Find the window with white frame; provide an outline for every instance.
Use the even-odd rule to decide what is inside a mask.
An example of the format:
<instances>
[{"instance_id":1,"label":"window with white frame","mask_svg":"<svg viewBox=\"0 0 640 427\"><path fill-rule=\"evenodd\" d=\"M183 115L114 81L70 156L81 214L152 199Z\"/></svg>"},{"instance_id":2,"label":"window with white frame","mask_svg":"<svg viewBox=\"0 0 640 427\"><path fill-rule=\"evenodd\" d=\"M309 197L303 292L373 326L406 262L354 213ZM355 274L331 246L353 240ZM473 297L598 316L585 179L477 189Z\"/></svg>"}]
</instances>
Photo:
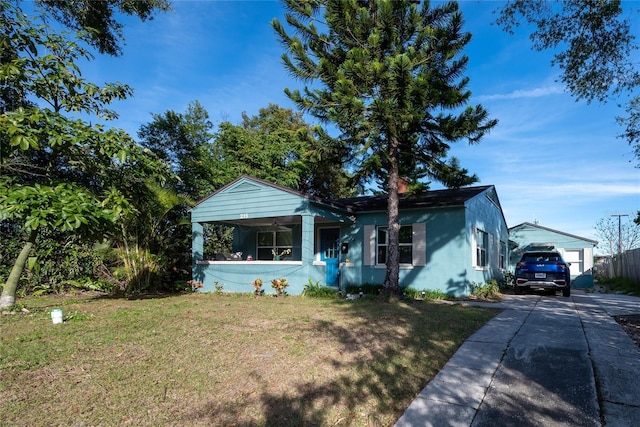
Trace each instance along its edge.
<instances>
[{"instance_id":1,"label":"window with white frame","mask_svg":"<svg viewBox=\"0 0 640 427\"><path fill-rule=\"evenodd\" d=\"M489 237L487 233L480 229L476 229L476 233L475 237L476 243L476 267L488 267L488 257Z\"/></svg>"},{"instance_id":2,"label":"window with white frame","mask_svg":"<svg viewBox=\"0 0 640 427\"><path fill-rule=\"evenodd\" d=\"M257 233L257 260L272 260L277 259L290 258L293 247L293 234L291 230L280 230L276 231L261 231Z\"/></svg>"},{"instance_id":3,"label":"window with white frame","mask_svg":"<svg viewBox=\"0 0 640 427\"><path fill-rule=\"evenodd\" d=\"M412 264L413 260L413 227L410 225L404 225L400 227L399 236L399 259L400 264ZM388 233L388 227L378 227L376 235L376 264L386 264L389 244Z\"/></svg>"},{"instance_id":4,"label":"window with white frame","mask_svg":"<svg viewBox=\"0 0 640 427\"><path fill-rule=\"evenodd\" d=\"M500 242L499 253L499 268L504 269L506 268L506 261L507 243L501 240Z\"/></svg>"}]
</instances>

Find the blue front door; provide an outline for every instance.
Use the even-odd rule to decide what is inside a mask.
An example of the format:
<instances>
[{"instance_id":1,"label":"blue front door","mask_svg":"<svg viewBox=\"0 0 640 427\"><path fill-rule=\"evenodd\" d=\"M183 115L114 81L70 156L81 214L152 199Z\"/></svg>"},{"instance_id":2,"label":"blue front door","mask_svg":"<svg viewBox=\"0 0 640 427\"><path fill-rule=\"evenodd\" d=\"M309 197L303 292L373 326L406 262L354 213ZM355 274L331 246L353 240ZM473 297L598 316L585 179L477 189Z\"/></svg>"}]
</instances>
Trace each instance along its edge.
<instances>
[{"instance_id":1,"label":"blue front door","mask_svg":"<svg viewBox=\"0 0 640 427\"><path fill-rule=\"evenodd\" d=\"M339 286L339 262L340 240L340 232L339 228L325 228L320 230L320 238L321 260L325 262L326 271L325 272L325 281L327 286Z\"/></svg>"}]
</instances>

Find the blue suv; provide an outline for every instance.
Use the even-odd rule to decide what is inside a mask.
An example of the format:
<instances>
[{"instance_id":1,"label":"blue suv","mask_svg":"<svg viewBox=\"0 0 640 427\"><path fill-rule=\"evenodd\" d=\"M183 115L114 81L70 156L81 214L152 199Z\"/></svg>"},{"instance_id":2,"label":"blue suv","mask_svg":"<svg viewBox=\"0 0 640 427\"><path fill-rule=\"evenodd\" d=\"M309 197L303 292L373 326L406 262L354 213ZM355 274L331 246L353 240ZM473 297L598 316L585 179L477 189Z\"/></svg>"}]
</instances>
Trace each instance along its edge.
<instances>
[{"instance_id":1,"label":"blue suv","mask_svg":"<svg viewBox=\"0 0 640 427\"><path fill-rule=\"evenodd\" d=\"M555 251L530 251L523 254L521 260L517 263L515 271L515 291L518 295L530 289L554 290L552 291L562 290L564 297L570 297L570 264L564 261L559 252Z\"/></svg>"}]
</instances>

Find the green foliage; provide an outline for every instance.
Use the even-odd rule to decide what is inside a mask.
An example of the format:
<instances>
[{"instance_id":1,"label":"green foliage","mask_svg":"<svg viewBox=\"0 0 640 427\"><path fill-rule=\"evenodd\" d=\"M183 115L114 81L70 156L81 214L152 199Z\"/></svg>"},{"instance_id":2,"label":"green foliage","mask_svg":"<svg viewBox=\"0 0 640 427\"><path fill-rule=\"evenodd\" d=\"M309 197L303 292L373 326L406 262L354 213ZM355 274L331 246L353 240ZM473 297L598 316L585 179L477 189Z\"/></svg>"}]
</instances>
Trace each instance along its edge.
<instances>
[{"instance_id":1,"label":"green foliage","mask_svg":"<svg viewBox=\"0 0 640 427\"><path fill-rule=\"evenodd\" d=\"M431 300L441 300L450 299L451 297L445 293L444 293L439 289L432 290L428 289L419 290L408 287L404 291L407 297L416 299Z\"/></svg>"},{"instance_id":2,"label":"green foliage","mask_svg":"<svg viewBox=\"0 0 640 427\"><path fill-rule=\"evenodd\" d=\"M215 292L217 295L221 295L223 292L224 287L224 283L220 283L217 281L215 281L214 284Z\"/></svg>"},{"instance_id":3,"label":"green foliage","mask_svg":"<svg viewBox=\"0 0 640 427\"><path fill-rule=\"evenodd\" d=\"M308 279L308 283L304 285L302 296L306 297L317 298L326 298L330 299L338 297L338 292L334 289L321 285L319 281L314 282L310 279Z\"/></svg>"},{"instance_id":4,"label":"green foliage","mask_svg":"<svg viewBox=\"0 0 640 427\"><path fill-rule=\"evenodd\" d=\"M596 100L603 102L614 100L621 106L623 97L628 100L625 109L627 117L618 117L617 122L625 127L620 137L626 139L633 148L636 158L640 161L640 96L638 92L640 72L636 58L638 47L633 31L631 15L638 11L626 9L621 1L579 0L566 0L562 2L549 2L541 0L509 0L501 8L497 24L513 34L522 21L533 24L535 29L530 36L535 50L551 49L555 53L551 65L557 65L561 71L561 79L575 99Z\"/></svg>"},{"instance_id":5,"label":"green foliage","mask_svg":"<svg viewBox=\"0 0 640 427\"><path fill-rule=\"evenodd\" d=\"M117 247L114 251L121 264L113 269L114 277L119 281L126 283L125 293L130 294L138 294L142 292L158 290L154 286L158 281L162 263L161 257L151 253L148 249L144 248L137 244L131 244L125 241L122 246Z\"/></svg>"},{"instance_id":6,"label":"green foliage","mask_svg":"<svg viewBox=\"0 0 640 427\"><path fill-rule=\"evenodd\" d=\"M26 268L26 272L23 276L20 285L23 293L40 295L50 293L64 293L76 290L88 291L109 292L113 289L114 285L108 281L98 277L99 269L104 268L100 255L95 250L93 246L81 240L80 236L63 233L45 232L38 237L37 244L39 249L36 256L29 257ZM15 255L10 259L14 259Z\"/></svg>"},{"instance_id":7,"label":"green foliage","mask_svg":"<svg viewBox=\"0 0 640 427\"><path fill-rule=\"evenodd\" d=\"M160 186L152 180L148 179L141 183L136 195L132 199L132 204L136 206L135 215L128 215L118 233L112 233L113 249L110 253L110 258L116 262L114 273L117 279L127 284L123 290L128 293L136 293L163 290L177 290L167 288L175 283L184 283L186 276L178 274L188 261L180 258L174 251L184 254L187 250L178 246L189 227L189 222L182 214L188 200L174 191ZM178 245L176 250L173 244Z\"/></svg>"},{"instance_id":8,"label":"green foliage","mask_svg":"<svg viewBox=\"0 0 640 427\"><path fill-rule=\"evenodd\" d=\"M305 83L313 81L319 84L300 90L286 90L287 95L304 111L337 126L352 158L359 158L358 170L363 177L386 179L394 163L398 162L399 174L413 178L429 176L452 186L459 186L475 180L453 160L447 163L448 142L465 139L475 143L496 124L496 120L488 120L486 111L480 106L463 108L471 94L465 89L468 80L461 77L468 60L461 53L470 38L470 34L461 32L462 18L454 2L431 8L427 1L419 8L411 1L377 2L344 2L322 1L303 5L293 0L286 2L286 20L297 30L295 35L289 35L277 19L271 23L287 51L283 56L285 66ZM323 20L327 26L315 27L314 19ZM457 115L444 113L448 109L457 109Z\"/></svg>"},{"instance_id":9,"label":"green foliage","mask_svg":"<svg viewBox=\"0 0 640 427\"><path fill-rule=\"evenodd\" d=\"M170 110L162 114L154 114L151 122L140 127L138 134L142 146L147 148L169 165L175 177L168 183L176 193L184 195L193 200L199 200L218 188L211 179L216 176L215 166L216 161L212 154L211 145L213 123L210 122L208 113L197 100L188 105L186 113L178 113Z\"/></svg>"},{"instance_id":10,"label":"green foliage","mask_svg":"<svg viewBox=\"0 0 640 427\"><path fill-rule=\"evenodd\" d=\"M531 35L534 49L539 50L552 49L556 50L552 63L559 66L563 73L562 80L573 95L580 99L605 101L607 97L638 87L638 73L632 60L632 52L638 49L631 28L631 20L619 1L602 2L598 0L568 0L563 2L560 8L546 1L534 1L512 0L504 5L496 22L512 34L522 18L527 22L536 26Z\"/></svg>"},{"instance_id":11,"label":"green foliage","mask_svg":"<svg viewBox=\"0 0 640 427\"><path fill-rule=\"evenodd\" d=\"M94 320L95 316L91 313L82 312L82 311L75 310L72 312L64 314L63 318L64 322L76 322L89 321Z\"/></svg>"},{"instance_id":12,"label":"green foliage","mask_svg":"<svg viewBox=\"0 0 640 427\"><path fill-rule=\"evenodd\" d=\"M126 201L119 199L119 195L115 189L110 196L102 200L98 200L93 195L79 187L72 184L62 183L52 186L36 184L32 185L22 185L8 178L0 178L0 221L7 220L12 220L20 222L25 230L36 230L40 227L49 227L56 230L65 231L83 231L87 233L91 233L104 223L115 223L120 217L120 213L128 209ZM117 199L120 204L115 206L111 203Z\"/></svg>"},{"instance_id":13,"label":"green foliage","mask_svg":"<svg viewBox=\"0 0 640 427\"><path fill-rule=\"evenodd\" d=\"M483 284L472 282L470 285L471 295L480 298L498 298L500 295L500 289L498 283L495 279L490 279L487 283Z\"/></svg>"},{"instance_id":14,"label":"green foliage","mask_svg":"<svg viewBox=\"0 0 640 427\"><path fill-rule=\"evenodd\" d=\"M621 277L608 278L598 277L597 280L598 284L603 285L608 285L613 292L619 292L636 295L640 295L640 282L635 282L629 279Z\"/></svg>"},{"instance_id":15,"label":"green foliage","mask_svg":"<svg viewBox=\"0 0 640 427\"><path fill-rule=\"evenodd\" d=\"M233 246L233 232L234 228L223 224L217 224L205 223L203 224L204 242L204 247L203 247L205 259L212 259L216 253L231 253ZM188 237L187 248L191 244L190 235Z\"/></svg>"},{"instance_id":16,"label":"green foliage","mask_svg":"<svg viewBox=\"0 0 640 427\"><path fill-rule=\"evenodd\" d=\"M505 271L503 274L503 278L500 284L502 288L514 287L515 283L515 275L513 271Z\"/></svg>"},{"instance_id":17,"label":"green foliage","mask_svg":"<svg viewBox=\"0 0 640 427\"><path fill-rule=\"evenodd\" d=\"M3 111L0 120L0 221L6 221L21 231L13 234L22 238L22 249L16 257L3 290L1 304L7 304L14 297L20 278L29 258L33 275L50 272L36 244L36 254L31 253L39 235L49 232L74 234L88 240L114 232L124 218L140 212L132 203L131 189L142 187L139 183L151 178L162 183L168 172L149 151L144 151L121 129L106 129L104 125L66 117L80 113L90 115L99 120L108 120L118 116L106 106L113 101L126 98L132 91L128 86L118 83L109 83L99 86L85 80L77 63L92 59L91 54L74 40L83 36L57 32L46 25L46 20L36 12L32 15L24 14L17 5L1 0L0 19L3 30L0 40L3 60L0 64L0 79L3 88L12 87L11 91L1 90ZM37 292L57 292L65 285L59 279L35 284ZM67 277L67 281L83 281L77 277ZM37 100L37 106L25 100Z\"/></svg>"},{"instance_id":18,"label":"green foliage","mask_svg":"<svg viewBox=\"0 0 640 427\"><path fill-rule=\"evenodd\" d=\"M62 0L38 0L39 4L43 6L48 13L60 22L73 30L82 31L82 38L101 53L116 55L121 53L120 43L124 43L124 37L122 33L123 25L115 19L113 15L120 15L125 14L138 17L142 20L152 19L155 12L160 11L164 12L170 10L170 2L166 0L108 0L104 1L86 0L77 0L73 2Z\"/></svg>"},{"instance_id":19,"label":"green foliage","mask_svg":"<svg viewBox=\"0 0 640 427\"><path fill-rule=\"evenodd\" d=\"M221 123L213 141L213 155L216 162L210 175L216 188L224 185L242 174L246 174L306 193L326 198L345 197L353 195L353 191L349 185L349 175L344 169L340 151L335 142L320 129L309 126L303 119L302 114L270 103L269 107L261 108L257 116L250 116L243 114L243 122L237 126L227 122Z\"/></svg>"},{"instance_id":20,"label":"green foliage","mask_svg":"<svg viewBox=\"0 0 640 427\"><path fill-rule=\"evenodd\" d=\"M16 313L23 312L26 310L30 312L25 304L21 303L16 303L12 305L7 307L0 307L0 311L3 311Z\"/></svg>"}]
</instances>

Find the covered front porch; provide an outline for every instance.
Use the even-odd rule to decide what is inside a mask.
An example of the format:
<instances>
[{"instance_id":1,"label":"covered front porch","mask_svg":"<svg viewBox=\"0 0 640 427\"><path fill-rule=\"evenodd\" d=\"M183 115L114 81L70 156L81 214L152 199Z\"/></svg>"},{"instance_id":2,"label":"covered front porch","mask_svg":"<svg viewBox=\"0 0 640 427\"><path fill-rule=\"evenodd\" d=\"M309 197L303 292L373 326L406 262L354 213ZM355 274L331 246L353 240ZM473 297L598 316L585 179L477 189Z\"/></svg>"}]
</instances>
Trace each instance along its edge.
<instances>
[{"instance_id":1,"label":"covered front porch","mask_svg":"<svg viewBox=\"0 0 640 427\"><path fill-rule=\"evenodd\" d=\"M214 291L221 286L223 291L250 293L254 291L252 282L258 278L262 279L265 293L275 293L271 286L271 280L285 277L290 285L286 292L299 295L309 280L333 287L339 287L339 265L348 247L348 233L352 224L348 212L320 201L312 199L292 190L248 177L241 177L200 202L191 210L192 234L193 280L202 284L202 291ZM205 253L205 224L218 224L233 228L233 244L231 253Z\"/></svg>"}]
</instances>

